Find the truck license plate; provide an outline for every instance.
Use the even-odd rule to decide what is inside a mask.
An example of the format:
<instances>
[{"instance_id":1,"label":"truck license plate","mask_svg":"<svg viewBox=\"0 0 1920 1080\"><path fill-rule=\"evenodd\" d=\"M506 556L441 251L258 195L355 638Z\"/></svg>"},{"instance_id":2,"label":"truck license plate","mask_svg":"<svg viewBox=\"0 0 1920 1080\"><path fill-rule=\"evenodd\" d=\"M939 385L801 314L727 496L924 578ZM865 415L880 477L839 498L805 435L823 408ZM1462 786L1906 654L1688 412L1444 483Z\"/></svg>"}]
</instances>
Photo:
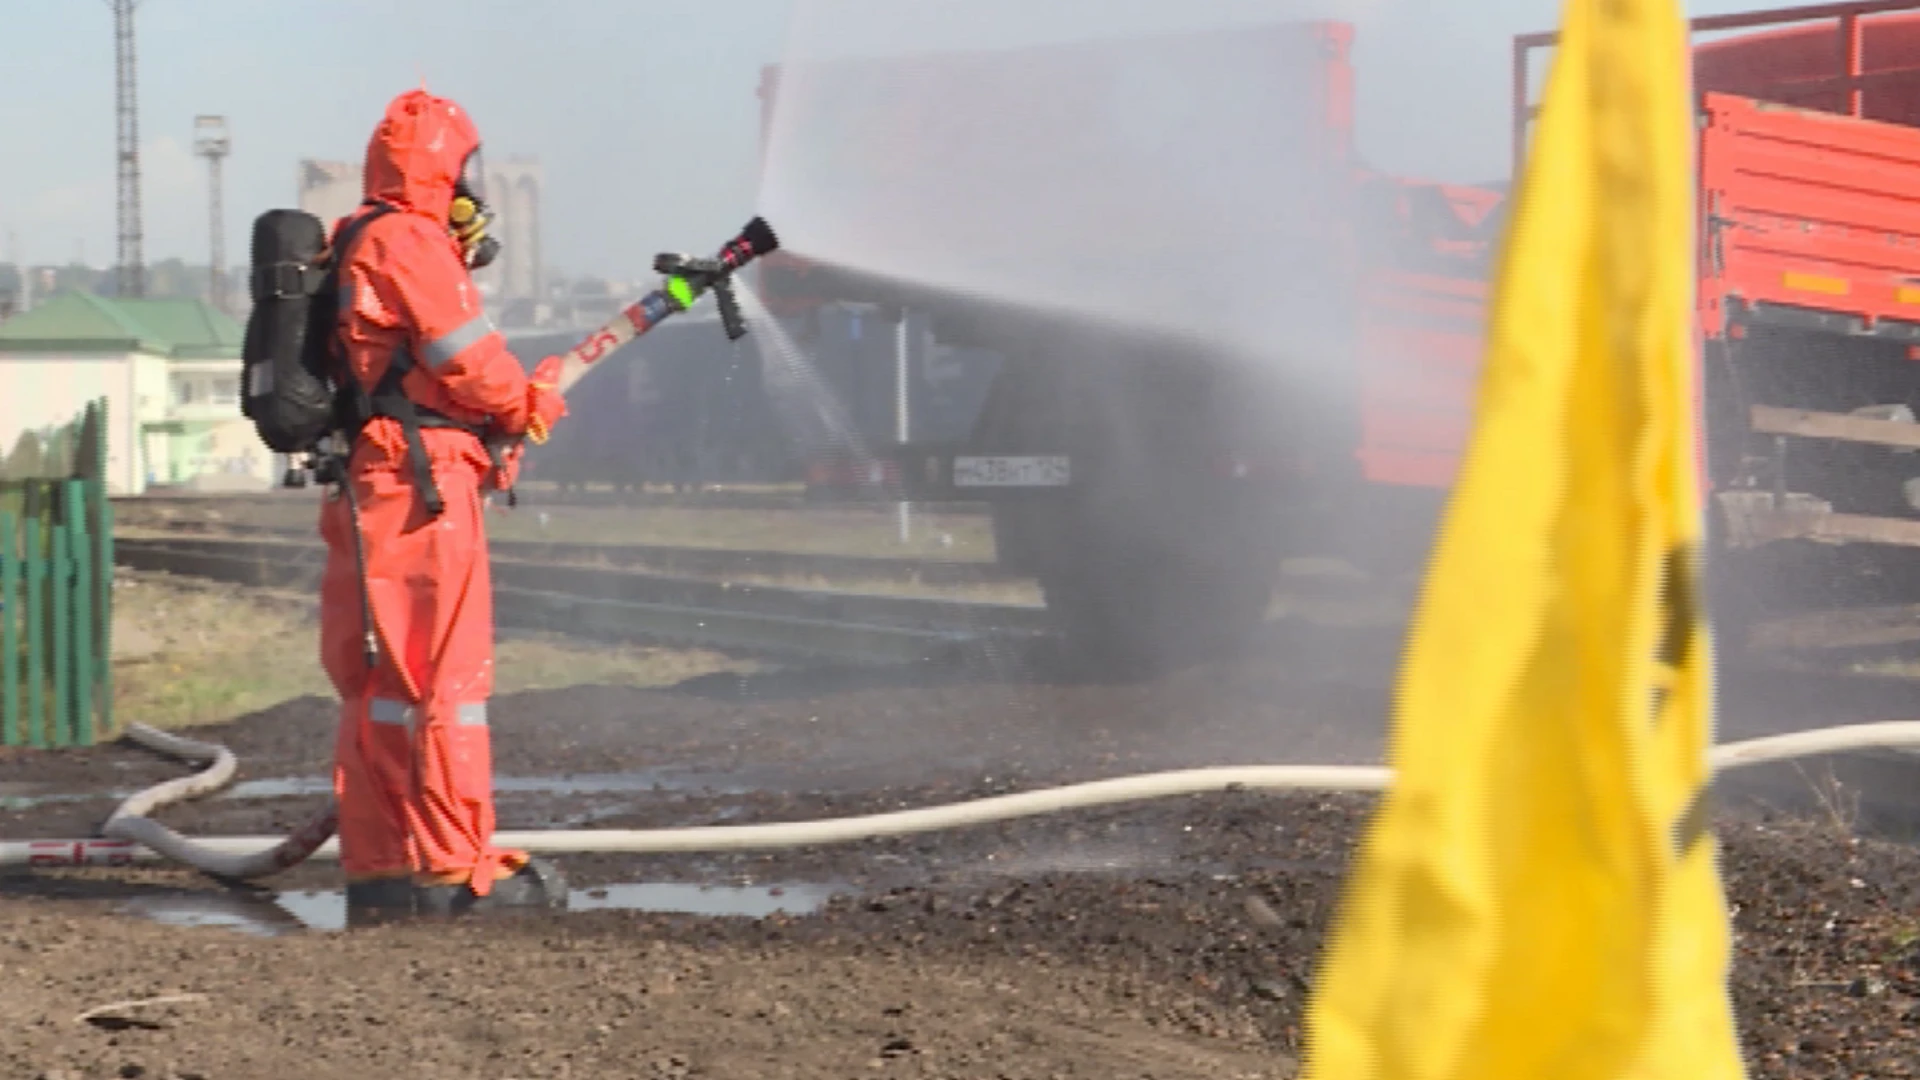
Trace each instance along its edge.
<instances>
[{"instance_id":1,"label":"truck license plate","mask_svg":"<svg viewBox=\"0 0 1920 1080\"><path fill-rule=\"evenodd\" d=\"M1065 456L1039 456L993 457L963 456L954 458L953 481L955 487L1055 487L1068 485L1070 476L1069 459Z\"/></svg>"}]
</instances>

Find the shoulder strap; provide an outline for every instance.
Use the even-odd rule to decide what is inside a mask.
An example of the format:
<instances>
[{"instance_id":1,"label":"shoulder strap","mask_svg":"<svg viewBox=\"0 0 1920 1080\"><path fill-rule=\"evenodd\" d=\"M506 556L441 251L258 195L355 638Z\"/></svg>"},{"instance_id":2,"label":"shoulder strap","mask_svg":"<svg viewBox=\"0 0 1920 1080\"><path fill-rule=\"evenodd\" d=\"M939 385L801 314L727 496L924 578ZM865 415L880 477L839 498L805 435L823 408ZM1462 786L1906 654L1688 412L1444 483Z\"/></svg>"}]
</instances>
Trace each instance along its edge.
<instances>
[{"instance_id":1,"label":"shoulder strap","mask_svg":"<svg viewBox=\"0 0 1920 1080\"><path fill-rule=\"evenodd\" d=\"M372 207L367 213L350 221L339 230L329 250L324 273L315 294L316 299L332 302L333 310L327 313L327 325L330 329L326 344L326 354L337 370L327 373L337 379L341 376L342 351L340 345L340 325L344 299L340 291L341 278L344 267L365 226L375 219L393 210L387 204L370 200L365 205ZM348 373L345 382L354 383Z\"/></svg>"},{"instance_id":2,"label":"shoulder strap","mask_svg":"<svg viewBox=\"0 0 1920 1080\"><path fill-rule=\"evenodd\" d=\"M415 364L405 343L395 349L381 378L370 391L347 372L344 389L351 404L347 425L350 440L376 415L399 421L406 441L414 478L430 517L439 517L445 505L433 477L421 430L425 427L459 428L484 439L484 432L417 406L403 391L400 383ZM342 228L329 272L336 276L362 226L393 209L384 203L373 202L371 211ZM338 329L333 340L338 343Z\"/></svg>"},{"instance_id":3,"label":"shoulder strap","mask_svg":"<svg viewBox=\"0 0 1920 1080\"><path fill-rule=\"evenodd\" d=\"M383 202L371 201L365 205L372 207L368 212L350 221L342 227L332 246L322 290L337 293L342 270L364 227L377 218L391 212L393 208Z\"/></svg>"}]
</instances>

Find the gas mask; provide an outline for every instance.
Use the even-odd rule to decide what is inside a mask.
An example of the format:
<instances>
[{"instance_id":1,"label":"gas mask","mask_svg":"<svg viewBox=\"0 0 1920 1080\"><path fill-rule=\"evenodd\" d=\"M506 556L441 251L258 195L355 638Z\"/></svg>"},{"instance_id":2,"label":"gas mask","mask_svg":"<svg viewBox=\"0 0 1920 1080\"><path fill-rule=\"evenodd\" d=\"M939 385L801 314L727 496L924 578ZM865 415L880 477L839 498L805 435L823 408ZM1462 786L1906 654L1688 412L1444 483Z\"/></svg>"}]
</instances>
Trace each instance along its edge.
<instances>
[{"instance_id":1,"label":"gas mask","mask_svg":"<svg viewBox=\"0 0 1920 1080\"><path fill-rule=\"evenodd\" d=\"M487 231L496 216L484 200L484 169L481 149L477 147L467 155L455 184L454 198L449 209L449 228L460 245L468 270L477 270L492 263L500 251L500 242Z\"/></svg>"}]
</instances>

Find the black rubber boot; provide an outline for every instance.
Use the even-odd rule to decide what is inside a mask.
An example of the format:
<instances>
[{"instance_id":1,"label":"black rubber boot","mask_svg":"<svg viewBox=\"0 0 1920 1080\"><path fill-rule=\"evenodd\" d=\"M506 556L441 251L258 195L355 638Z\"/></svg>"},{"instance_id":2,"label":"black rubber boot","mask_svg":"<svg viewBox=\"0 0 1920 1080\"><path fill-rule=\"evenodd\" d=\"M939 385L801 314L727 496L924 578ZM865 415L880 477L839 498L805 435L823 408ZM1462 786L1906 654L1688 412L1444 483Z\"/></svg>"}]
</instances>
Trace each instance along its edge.
<instances>
[{"instance_id":1,"label":"black rubber boot","mask_svg":"<svg viewBox=\"0 0 1920 1080\"><path fill-rule=\"evenodd\" d=\"M569 889L566 880L557 867L544 860L534 858L511 877L494 882L488 897L477 897L467 885L449 886L418 886L413 888L414 906L421 914L447 916L515 910L536 911L561 911L567 907Z\"/></svg>"},{"instance_id":2,"label":"black rubber boot","mask_svg":"<svg viewBox=\"0 0 1920 1080\"><path fill-rule=\"evenodd\" d=\"M348 884L346 888L347 923L349 927L369 925L409 917L415 913L417 901L410 878L396 877Z\"/></svg>"}]
</instances>

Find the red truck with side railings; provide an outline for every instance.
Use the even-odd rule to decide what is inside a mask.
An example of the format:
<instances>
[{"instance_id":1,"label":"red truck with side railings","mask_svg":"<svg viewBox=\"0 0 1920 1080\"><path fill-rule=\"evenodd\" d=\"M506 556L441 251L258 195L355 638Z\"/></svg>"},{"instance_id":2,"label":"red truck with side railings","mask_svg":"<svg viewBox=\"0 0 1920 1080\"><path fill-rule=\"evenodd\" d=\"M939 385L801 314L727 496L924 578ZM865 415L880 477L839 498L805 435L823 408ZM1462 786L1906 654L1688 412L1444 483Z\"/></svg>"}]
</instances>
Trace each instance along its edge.
<instances>
[{"instance_id":1,"label":"red truck with side railings","mask_svg":"<svg viewBox=\"0 0 1920 1080\"><path fill-rule=\"evenodd\" d=\"M1312 379L1281 365L1239 365L1190 340L1109 327L778 253L762 267L758 285L774 310L801 327L824 306L850 303L924 314L936 339L994 350L1004 358L971 433L959 442L867 447L880 463L825 459L811 463L812 488L821 496L988 503L1002 563L1039 579L1062 628L1082 646L1116 660L1149 661L1232 648L1246 639L1265 614L1283 557L1330 554L1376 569L1417 572L1469 430L1489 280L1507 185L1451 186L1383 175L1366 167L1353 147L1351 26L1314 22L1110 44L1099 60L1055 46L970 57L964 77L1018 85L1023 72L1084 62L1088 72L1168 52L1202 64L1207 50L1265 50L1289 72L1287 123L1332 183L1312 189L1329 288L1308 298L1275 298L1280 319L1337 311L1348 333L1317 337ZM1696 19L1697 33L1750 32L1698 43L1700 262L1698 296L1710 533L1720 565L1818 549L1877 570L1920 541L1920 425L1913 419L1920 378L1920 2L1874 2ZM933 162L914 138L940 139L938 123L915 126L909 89L886 101L900 127L888 170L902 184ZM1514 145L1525 146L1531 56L1554 40L1546 33L1515 39ZM894 87L939 78L940 60L894 59ZM1064 101L1033 123L1069 127L1096 121ZM780 71L769 68L761 92L772 112Z\"/></svg>"}]
</instances>

